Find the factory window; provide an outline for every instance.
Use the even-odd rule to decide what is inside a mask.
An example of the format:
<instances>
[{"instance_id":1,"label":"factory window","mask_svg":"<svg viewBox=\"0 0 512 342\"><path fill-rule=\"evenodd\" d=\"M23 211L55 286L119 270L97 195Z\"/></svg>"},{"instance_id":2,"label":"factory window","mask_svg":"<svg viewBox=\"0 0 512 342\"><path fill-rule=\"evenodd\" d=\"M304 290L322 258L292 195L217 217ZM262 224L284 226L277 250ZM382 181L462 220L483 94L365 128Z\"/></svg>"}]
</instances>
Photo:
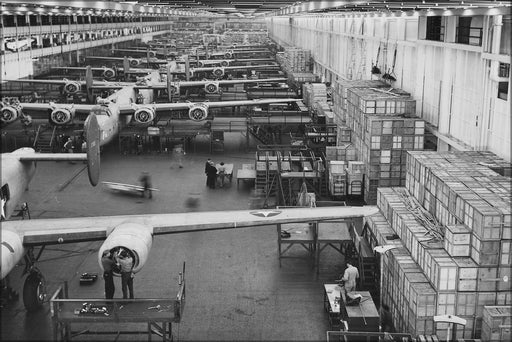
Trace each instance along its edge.
<instances>
[{"instance_id":1,"label":"factory window","mask_svg":"<svg viewBox=\"0 0 512 342\"><path fill-rule=\"evenodd\" d=\"M17 26L27 26L26 16L24 15L17 15Z\"/></svg>"},{"instance_id":2,"label":"factory window","mask_svg":"<svg viewBox=\"0 0 512 342\"><path fill-rule=\"evenodd\" d=\"M508 93L509 83L510 82L507 81L503 82L499 82L498 85L498 98L507 101L508 99ZM510 64L506 63L499 63L499 65L498 76L504 78L509 78L510 72Z\"/></svg>"},{"instance_id":3,"label":"factory window","mask_svg":"<svg viewBox=\"0 0 512 342\"><path fill-rule=\"evenodd\" d=\"M508 55L512 54L511 48L512 26L512 16L508 15L510 16L503 16L502 21L501 31L500 44L500 54L503 54Z\"/></svg>"},{"instance_id":4,"label":"factory window","mask_svg":"<svg viewBox=\"0 0 512 342\"><path fill-rule=\"evenodd\" d=\"M12 27L16 26L14 16L12 15L4 15L3 17L3 21L4 27Z\"/></svg>"},{"instance_id":5,"label":"factory window","mask_svg":"<svg viewBox=\"0 0 512 342\"><path fill-rule=\"evenodd\" d=\"M30 14L29 19L30 26L35 26L39 25L37 18L37 16L35 15L31 15Z\"/></svg>"},{"instance_id":6,"label":"factory window","mask_svg":"<svg viewBox=\"0 0 512 342\"><path fill-rule=\"evenodd\" d=\"M440 41L444 41L444 30L445 30L443 17L439 16L429 16L428 18L427 16L426 40Z\"/></svg>"},{"instance_id":7,"label":"factory window","mask_svg":"<svg viewBox=\"0 0 512 342\"><path fill-rule=\"evenodd\" d=\"M47 15L41 15L41 25L51 25L51 16Z\"/></svg>"},{"instance_id":8,"label":"factory window","mask_svg":"<svg viewBox=\"0 0 512 342\"><path fill-rule=\"evenodd\" d=\"M483 28L483 16L476 16L474 17L458 17L458 22L456 32L456 42L462 44L474 45L481 46L482 42Z\"/></svg>"}]
</instances>

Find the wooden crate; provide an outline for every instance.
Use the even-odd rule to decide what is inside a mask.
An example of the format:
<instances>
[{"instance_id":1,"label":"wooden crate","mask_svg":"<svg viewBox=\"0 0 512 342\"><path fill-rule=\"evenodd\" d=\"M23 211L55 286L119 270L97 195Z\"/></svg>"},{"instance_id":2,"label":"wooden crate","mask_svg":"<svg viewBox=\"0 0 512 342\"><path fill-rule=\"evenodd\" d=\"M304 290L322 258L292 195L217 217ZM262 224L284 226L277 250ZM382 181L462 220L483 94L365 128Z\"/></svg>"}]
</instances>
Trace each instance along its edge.
<instances>
[{"instance_id":1,"label":"wooden crate","mask_svg":"<svg viewBox=\"0 0 512 342\"><path fill-rule=\"evenodd\" d=\"M409 289L409 296L408 300L410 307L412 311L412 316L416 318L421 317L432 317L435 315L437 302L437 294L435 290L430 283L411 283Z\"/></svg>"},{"instance_id":2,"label":"wooden crate","mask_svg":"<svg viewBox=\"0 0 512 342\"><path fill-rule=\"evenodd\" d=\"M471 233L468 228L464 225L447 225L445 232L444 246L448 253L452 256L470 256L471 237Z\"/></svg>"},{"instance_id":3,"label":"wooden crate","mask_svg":"<svg viewBox=\"0 0 512 342\"><path fill-rule=\"evenodd\" d=\"M479 266L470 258L453 258L458 267L458 272L457 291L462 292L473 292L477 290L477 286L478 270Z\"/></svg>"},{"instance_id":4,"label":"wooden crate","mask_svg":"<svg viewBox=\"0 0 512 342\"><path fill-rule=\"evenodd\" d=\"M457 292L454 291L450 292L438 293L437 298L436 315L454 315L456 311L456 298Z\"/></svg>"},{"instance_id":5,"label":"wooden crate","mask_svg":"<svg viewBox=\"0 0 512 342\"><path fill-rule=\"evenodd\" d=\"M485 267L481 266L478 268L477 287L477 291L483 292L484 291L497 291L497 283L496 279L498 275L498 267Z\"/></svg>"},{"instance_id":6,"label":"wooden crate","mask_svg":"<svg viewBox=\"0 0 512 342\"><path fill-rule=\"evenodd\" d=\"M433 263L431 271L429 280L437 291L455 291L457 287L458 274L458 269L457 264L453 261L451 257L433 257L432 259Z\"/></svg>"},{"instance_id":7,"label":"wooden crate","mask_svg":"<svg viewBox=\"0 0 512 342\"><path fill-rule=\"evenodd\" d=\"M483 241L479 239L476 235L473 235L471 242L471 256L476 263L482 266L495 266L499 265L500 253L500 241Z\"/></svg>"},{"instance_id":8,"label":"wooden crate","mask_svg":"<svg viewBox=\"0 0 512 342\"><path fill-rule=\"evenodd\" d=\"M483 341L511 341L512 312L510 307L502 306L485 306L483 312L482 326L481 337Z\"/></svg>"}]
</instances>

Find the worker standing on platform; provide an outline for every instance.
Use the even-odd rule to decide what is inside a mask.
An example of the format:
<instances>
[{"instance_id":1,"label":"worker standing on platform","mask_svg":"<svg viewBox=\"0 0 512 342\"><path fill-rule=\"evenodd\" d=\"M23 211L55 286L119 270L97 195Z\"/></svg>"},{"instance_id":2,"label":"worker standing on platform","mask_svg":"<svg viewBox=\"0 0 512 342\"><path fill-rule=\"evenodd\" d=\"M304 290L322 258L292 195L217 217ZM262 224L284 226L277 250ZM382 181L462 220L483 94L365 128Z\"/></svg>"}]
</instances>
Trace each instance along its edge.
<instances>
[{"instance_id":1,"label":"worker standing on platform","mask_svg":"<svg viewBox=\"0 0 512 342\"><path fill-rule=\"evenodd\" d=\"M359 273L357 268L353 266L351 261L347 261L347 268L344 273L342 279L345 283L345 288L346 292L351 292L356 290L356 282L359 277Z\"/></svg>"},{"instance_id":2,"label":"worker standing on platform","mask_svg":"<svg viewBox=\"0 0 512 342\"><path fill-rule=\"evenodd\" d=\"M103 272L103 276L105 283L105 299L113 299L115 291L115 287L113 277L113 272L115 265L112 255L110 251L104 251L101 261L104 273Z\"/></svg>"},{"instance_id":3,"label":"worker standing on platform","mask_svg":"<svg viewBox=\"0 0 512 342\"><path fill-rule=\"evenodd\" d=\"M118 262L121 272L122 289L123 295L123 299L128 299L128 290L129 292L129 298L132 299L134 298L133 285L133 259L126 250L122 250L118 256Z\"/></svg>"}]
</instances>

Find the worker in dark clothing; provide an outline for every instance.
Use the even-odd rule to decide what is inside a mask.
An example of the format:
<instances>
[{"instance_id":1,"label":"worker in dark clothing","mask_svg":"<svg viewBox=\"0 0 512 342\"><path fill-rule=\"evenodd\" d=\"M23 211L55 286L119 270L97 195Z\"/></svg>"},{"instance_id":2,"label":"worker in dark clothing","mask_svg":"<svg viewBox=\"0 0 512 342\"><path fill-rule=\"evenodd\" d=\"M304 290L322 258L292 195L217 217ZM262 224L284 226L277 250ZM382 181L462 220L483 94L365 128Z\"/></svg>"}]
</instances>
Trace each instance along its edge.
<instances>
[{"instance_id":1,"label":"worker in dark clothing","mask_svg":"<svg viewBox=\"0 0 512 342\"><path fill-rule=\"evenodd\" d=\"M119 265L120 269L122 285L123 299L128 299L128 290L129 292L129 298L132 299L134 298L133 283L133 259L126 250L122 250L119 254L117 260L117 264Z\"/></svg>"},{"instance_id":2,"label":"worker in dark clothing","mask_svg":"<svg viewBox=\"0 0 512 342\"><path fill-rule=\"evenodd\" d=\"M207 184L209 188L214 189L215 189L216 182L217 170L215 166L214 165L213 161L210 160L206 169L207 177Z\"/></svg>"},{"instance_id":3,"label":"worker in dark clothing","mask_svg":"<svg viewBox=\"0 0 512 342\"><path fill-rule=\"evenodd\" d=\"M105 283L105 299L113 299L115 291L113 276L113 272L115 267L115 263L113 259L110 251L104 251L101 261L103 269L103 276Z\"/></svg>"},{"instance_id":4,"label":"worker in dark clothing","mask_svg":"<svg viewBox=\"0 0 512 342\"><path fill-rule=\"evenodd\" d=\"M152 199L151 182L151 178L148 172L143 172L140 177L139 180L141 183L144 189L143 190L141 197L145 197L146 191L148 194L148 198Z\"/></svg>"},{"instance_id":5,"label":"worker in dark clothing","mask_svg":"<svg viewBox=\"0 0 512 342\"><path fill-rule=\"evenodd\" d=\"M394 331L392 318L389 306L385 304L383 304L381 312L382 317L381 321L382 327L381 325L382 332L388 332L392 333Z\"/></svg>"},{"instance_id":6,"label":"worker in dark clothing","mask_svg":"<svg viewBox=\"0 0 512 342\"><path fill-rule=\"evenodd\" d=\"M211 158L208 158L205 164L205 171L204 171L206 176L208 177L208 173L209 166L211 161ZM209 186L208 178L207 179L206 185Z\"/></svg>"}]
</instances>

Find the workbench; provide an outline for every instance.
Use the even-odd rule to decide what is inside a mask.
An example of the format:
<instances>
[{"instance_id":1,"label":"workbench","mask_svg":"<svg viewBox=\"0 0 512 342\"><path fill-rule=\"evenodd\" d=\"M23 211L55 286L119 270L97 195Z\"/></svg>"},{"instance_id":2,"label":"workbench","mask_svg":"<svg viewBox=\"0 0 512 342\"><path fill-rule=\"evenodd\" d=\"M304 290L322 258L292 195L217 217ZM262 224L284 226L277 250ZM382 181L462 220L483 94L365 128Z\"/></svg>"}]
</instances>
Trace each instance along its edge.
<instances>
[{"instance_id":1,"label":"workbench","mask_svg":"<svg viewBox=\"0 0 512 342\"><path fill-rule=\"evenodd\" d=\"M346 260L351 258L354 250L354 246L350 231L351 227L353 223L349 221L326 221L324 222L319 222L317 226L316 255L316 261L317 273L319 272L320 254L326 247L330 246L344 256Z\"/></svg>"},{"instance_id":2,"label":"workbench","mask_svg":"<svg viewBox=\"0 0 512 342\"><path fill-rule=\"evenodd\" d=\"M379 313L368 291L356 291L350 292L350 295L361 295L361 299L358 305L347 307L345 289L336 284L324 284L324 308L328 314L329 323L331 327L340 327L348 331L371 332L379 332Z\"/></svg>"},{"instance_id":3,"label":"workbench","mask_svg":"<svg viewBox=\"0 0 512 342\"><path fill-rule=\"evenodd\" d=\"M61 340L68 341L75 336L88 334L99 335L116 335L115 340L119 339L119 334L132 334L139 335L135 339L140 340L140 334L146 334L149 342L153 334L160 336L163 342L173 341L172 324L180 324L185 304L185 263L183 263L183 270L179 275L177 295L170 298L127 299L69 298L67 281L63 286L59 286L50 299L50 309L53 326L53 341ZM125 330L129 327L139 327L139 330ZM73 331L72 325L81 329ZM140 330L141 322L146 329ZM97 338L94 340L104 340L104 338Z\"/></svg>"},{"instance_id":4,"label":"workbench","mask_svg":"<svg viewBox=\"0 0 512 342\"><path fill-rule=\"evenodd\" d=\"M310 258L314 256L314 252L316 237L316 230L313 224L307 223L291 223L289 224L277 224L278 241L279 263L281 267L281 259L286 258L304 258L299 256L285 256L285 254L289 249L295 245L302 246L308 253L308 257ZM290 237L282 238L282 232L287 232ZM287 244L286 248L282 249L282 245Z\"/></svg>"},{"instance_id":5,"label":"workbench","mask_svg":"<svg viewBox=\"0 0 512 342\"><path fill-rule=\"evenodd\" d=\"M238 189L239 185L240 180L246 181L250 181L251 180L255 181L256 177L256 172L253 164L242 164L242 168L237 170L237 176L236 174L237 180L237 187Z\"/></svg>"},{"instance_id":6,"label":"workbench","mask_svg":"<svg viewBox=\"0 0 512 342\"><path fill-rule=\"evenodd\" d=\"M68 341L74 336L85 334L107 335L108 334L139 334L143 331L119 331L119 327L116 331L112 331L112 327L117 327L123 323L145 323L147 327L147 333L149 337L153 333L161 336L163 341L172 341L172 323L180 320L175 315L175 300L153 299L119 300L85 299L67 299L65 300L54 300L52 303L52 316L54 324L54 340L58 340L60 334L60 339ZM96 307L103 308L107 308L106 313L78 313L82 307L84 302L90 303ZM92 328L91 325L99 324L110 328L104 329ZM79 331L72 331L71 326L73 325L78 326L84 329Z\"/></svg>"}]
</instances>

